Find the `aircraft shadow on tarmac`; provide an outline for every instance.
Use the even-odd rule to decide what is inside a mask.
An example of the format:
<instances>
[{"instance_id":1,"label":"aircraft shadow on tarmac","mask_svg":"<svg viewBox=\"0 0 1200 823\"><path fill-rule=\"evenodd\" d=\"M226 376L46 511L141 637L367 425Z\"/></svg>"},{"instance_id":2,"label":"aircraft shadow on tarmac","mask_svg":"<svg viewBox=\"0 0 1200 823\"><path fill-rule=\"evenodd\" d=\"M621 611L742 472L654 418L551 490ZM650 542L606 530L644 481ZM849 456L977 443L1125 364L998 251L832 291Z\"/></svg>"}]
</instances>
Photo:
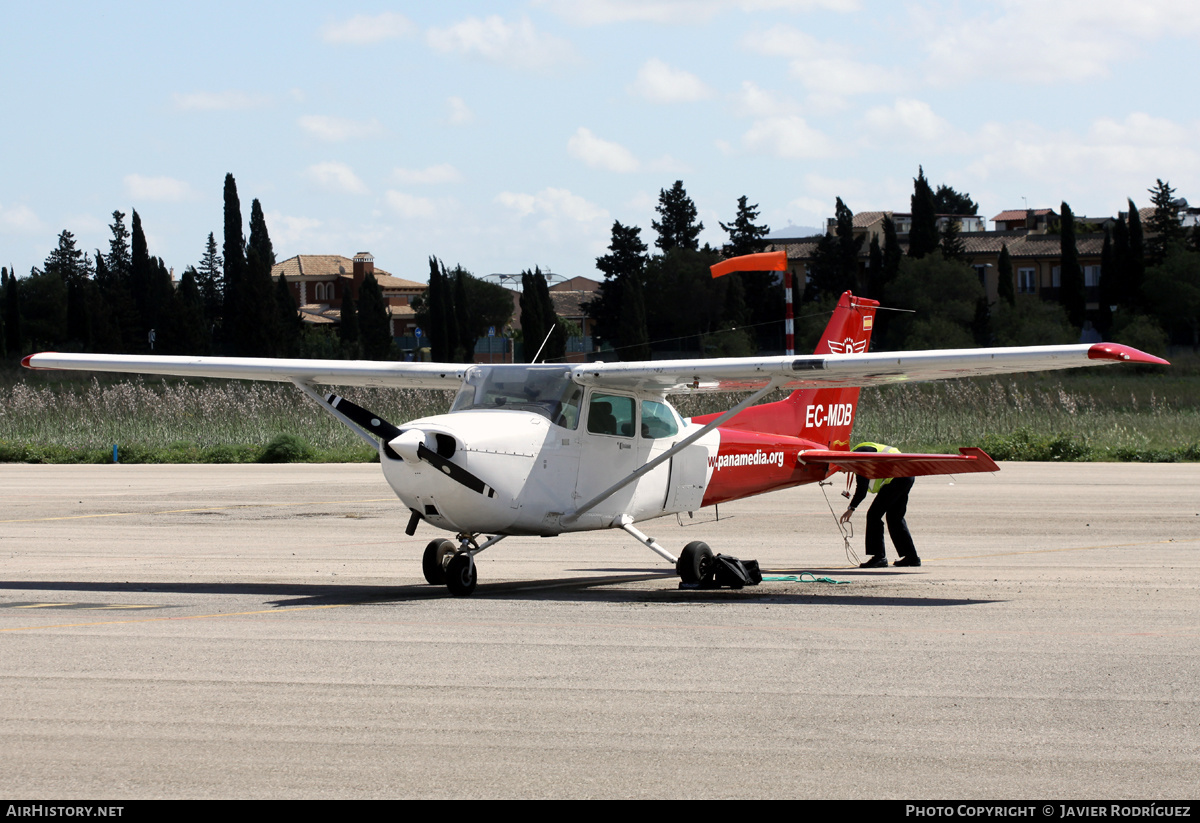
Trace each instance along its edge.
<instances>
[{"instance_id":1,"label":"aircraft shadow on tarmac","mask_svg":"<svg viewBox=\"0 0 1200 823\"><path fill-rule=\"evenodd\" d=\"M974 598L918 597L855 593L842 587L828 584L772 581L741 589L679 589L674 585L675 575L667 572L634 574L624 573L538 580L500 581L480 584L471 598L516 600L631 603L629 602L731 604L755 602L857 606L888 606L931 607L977 605L1002 601L994 599ZM141 593L195 595L242 595L267 597L266 604L281 608L311 606L388 604L453 598L444 587L426 584L392 585L273 583L137 582L21 581L0 583L0 604L6 591L43 591L56 593L77 592L122 594ZM661 579L663 588L623 588L623 584L638 583ZM836 572L839 577L858 577L852 570ZM878 571L866 577L877 580L884 576Z\"/></svg>"}]
</instances>

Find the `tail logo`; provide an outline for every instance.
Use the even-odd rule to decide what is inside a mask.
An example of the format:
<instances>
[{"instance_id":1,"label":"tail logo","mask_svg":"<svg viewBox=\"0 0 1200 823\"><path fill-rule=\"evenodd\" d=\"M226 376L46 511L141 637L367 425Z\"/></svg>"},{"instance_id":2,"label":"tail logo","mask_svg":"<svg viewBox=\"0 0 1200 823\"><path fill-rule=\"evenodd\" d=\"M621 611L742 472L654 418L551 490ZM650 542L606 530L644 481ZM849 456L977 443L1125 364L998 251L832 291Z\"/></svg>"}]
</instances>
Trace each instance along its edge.
<instances>
[{"instance_id":1,"label":"tail logo","mask_svg":"<svg viewBox=\"0 0 1200 823\"><path fill-rule=\"evenodd\" d=\"M847 338L841 342L829 340L828 343L829 348L832 353L839 354L861 353L865 351L866 345L866 341L856 341L851 338Z\"/></svg>"}]
</instances>

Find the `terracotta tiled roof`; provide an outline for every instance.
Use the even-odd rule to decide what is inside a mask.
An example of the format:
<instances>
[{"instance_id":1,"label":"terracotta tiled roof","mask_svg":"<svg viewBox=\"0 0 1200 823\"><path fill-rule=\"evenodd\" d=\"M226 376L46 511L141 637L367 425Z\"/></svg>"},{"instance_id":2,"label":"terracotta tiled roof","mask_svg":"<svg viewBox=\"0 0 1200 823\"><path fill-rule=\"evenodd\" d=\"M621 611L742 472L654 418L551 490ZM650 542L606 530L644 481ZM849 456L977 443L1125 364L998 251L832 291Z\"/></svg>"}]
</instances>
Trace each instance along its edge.
<instances>
[{"instance_id":1,"label":"terracotta tiled roof","mask_svg":"<svg viewBox=\"0 0 1200 823\"><path fill-rule=\"evenodd\" d=\"M419 290L423 292L428 288L427 284L409 280L381 273L377 268L374 272L376 279L382 290L386 291L391 290Z\"/></svg>"},{"instance_id":2,"label":"terracotta tiled roof","mask_svg":"<svg viewBox=\"0 0 1200 823\"><path fill-rule=\"evenodd\" d=\"M883 220L889 213L884 211L868 211L853 214L852 225L855 228L866 228L874 224Z\"/></svg>"}]
</instances>

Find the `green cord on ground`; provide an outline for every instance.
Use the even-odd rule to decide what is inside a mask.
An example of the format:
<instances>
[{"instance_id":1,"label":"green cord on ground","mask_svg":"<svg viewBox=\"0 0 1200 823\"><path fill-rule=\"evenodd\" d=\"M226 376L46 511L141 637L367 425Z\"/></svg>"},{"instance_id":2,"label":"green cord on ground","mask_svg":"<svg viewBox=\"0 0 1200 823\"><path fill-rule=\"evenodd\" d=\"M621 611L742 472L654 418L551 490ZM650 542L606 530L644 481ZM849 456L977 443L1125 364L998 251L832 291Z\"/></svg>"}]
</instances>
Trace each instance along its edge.
<instances>
[{"instance_id":1,"label":"green cord on ground","mask_svg":"<svg viewBox=\"0 0 1200 823\"><path fill-rule=\"evenodd\" d=\"M816 577L812 572L803 572L798 575L763 575L763 582L803 582L810 583L817 582L837 585L850 583L847 581L841 581L826 577Z\"/></svg>"}]
</instances>

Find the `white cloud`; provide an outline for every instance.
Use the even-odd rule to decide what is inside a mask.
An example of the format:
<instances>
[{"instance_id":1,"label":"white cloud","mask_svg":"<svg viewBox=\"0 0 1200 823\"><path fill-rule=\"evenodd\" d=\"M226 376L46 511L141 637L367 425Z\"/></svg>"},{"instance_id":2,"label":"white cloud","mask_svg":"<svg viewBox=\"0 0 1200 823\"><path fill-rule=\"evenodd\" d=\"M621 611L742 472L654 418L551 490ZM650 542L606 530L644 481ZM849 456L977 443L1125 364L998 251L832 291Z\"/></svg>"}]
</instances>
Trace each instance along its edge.
<instances>
[{"instance_id":1,"label":"white cloud","mask_svg":"<svg viewBox=\"0 0 1200 823\"><path fill-rule=\"evenodd\" d=\"M334 161L327 161L310 166L306 171L306 176L321 187L329 191L352 194L367 194L369 189L347 164Z\"/></svg>"},{"instance_id":2,"label":"white cloud","mask_svg":"<svg viewBox=\"0 0 1200 823\"><path fill-rule=\"evenodd\" d=\"M794 115L765 118L755 121L751 128L743 135L743 143L750 149L789 159L808 159L834 157L842 152L838 145L824 134L810 127L803 118Z\"/></svg>"},{"instance_id":3,"label":"white cloud","mask_svg":"<svg viewBox=\"0 0 1200 823\"><path fill-rule=\"evenodd\" d=\"M474 120L474 114L462 99L456 96L452 96L446 99L449 109L448 123L451 125L459 126L471 124Z\"/></svg>"},{"instance_id":4,"label":"white cloud","mask_svg":"<svg viewBox=\"0 0 1200 823\"><path fill-rule=\"evenodd\" d=\"M714 92L696 76L683 70L672 68L659 59L653 58L642 65L635 81L630 88L631 93L655 103L693 102L709 98Z\"/></svg>"},{"instance_id":5,"label":"white cloud","mask_svg":"<svg viewBox=\"0 0 1200 823\"><path fill-rule=\"evenodd\" d=\"M526 219L535 219L534 228L537 232L540 240L553 243L565 238L584 238L597 242L608 234L611 224L611 218L608 211L565 189L551 188L543 189L535 194L503 192L496 196L495 202L511 212L522 224Z\"/></svg>"},{"instance_id":6,"label":"white cloud","mask_svg":"<svg viewBox=\"0 0 1200 823\"><path fill-rule=\"evenodd\" d=\"M763 89L752 81L743 81L740 91L733 96L735 114L739 116L764 117L792 114L798 113L799 109L795 102Z\"/></svg>"},{"instance_id":7,"label":"white cloud","mask_svg":"<svg viewBox=\"0 0 1200 823\"><path fill-rule=\"evenodd\" d=\"M806 11L823 8L838 11L848 11L859 7L856 0L574 0L539 0L538 5L543 5L562 18L579 25L598 25L628 22L645 22L692 25L705 22L718 14L729 11L753 12L758 11Z\"/></svg>"},{"instance_id":8,"label":"white cloud","mask_svg":"<svg viewBox=\"0 0 1200 823\"><path fill-rule=\"evenodd\" d=\"M172 99L176 109L184 111L218 111L243 110L263 107L270 103L270 99L262 95L256 95L241 91L229 90L221 92L172 93Z\"/></svg>"},{"instance_id":9,"label":"white cloud","mask_svg":"<svg viewBox=\"0 0 1200 823\"><path fill-rule=\"evenodd\" d=\"M134 173L126 175L123 180L127 194L135 199L165 202L177 202L188 199L194 195L189 183L165 176L149 177Z\"/></svg>"},{"instance_id":10,"label":"white cloud","mask_svg":"<svg viewBox=\"0 0 1200 823\"><path fill-rule=\"evenodd\" d=\"M394 211L406 218L428 218L436 216L438 209L434 201L428 198L414 196L394 190L388 190L385 195L385 200Z\"/></svg>"},{"instance_id":11,"label":"white cloud","mask_svg":"<svg viewBox=\"0 0 1200 823\"><path fill-rule=\"evenodd\" d=\"M320 219L297 216L289 216L276 211L264 214L273 244L277 249L290 248L320 248L314 244L323 225Z\"/></svg>"},{"instance_id":12,"label":"white cloud","mask_svg":"<svg viewBox=\"0 0 1200 823\"><path fill-rule=\"evenodd\" d=\"M42 229L42 222L31 209L23 205L4 207L0 203L0 231L7 233L33 233Z\"/></svg>"},{"instance_id":13,"label":"white cloud","mask_svg":"<svg viewBox=\"0 0 1200 823\"><path fill-rule=\"evenodd\" d=\"M370 138L382 136L384 132L383 126L374 118L366 121L360 121L321 115L306 115L300 117L297 122L302 129L314 137L327 142L338 142L356 138Z\"/></svg>"},{"instance_id":14,"label":"white cloud","mask_svg":"<svg viewBox=\"0 0 1200 823\"><path fill-rule=\"evenodd\" d=\"M463 179L461 174L452 164L440 164L421 169L414 169L396 168L393 172L393 177L398 183L407 184L432 185L446 183L459 182Z\"/></svg>"},{"instance_id":15,"label":"white cloud","mask_svg":"<svg viewBox=\"0 0 1200 823\"><path fill-rule=\"evenodd\" d=\"M1026 180L1051 203L1077 196L1079 192L1098 200L1119 200L1132 195L1136 202L1154 179L1193 179L1200 174L1200 123L1184 124L1136 112L1119 121L1109 118L1096 119L1084 134L1067 131L1051 132L1029 123L990 123L973 136L975 160L966 171L980 179L1001 183L1015 178ZM1031 202L1036 191L1029 191Z\"/></svg>"},{"instance_id":16,"label":"white cloud","mask_svg":"<svg viewBox=\"0 0 1200 823\"><path fill-rule=\"evenodd\" d=\"M590 167L621 173L638 171L639 161L629 150L617 143L601 139L586 128L580 127L568 141L568 152L574 157L581 160Z\"/></svg>"},{"instance_id":17,"label":"white cloud","mask_svg":"<svg viewBox=\"0 0 1200 823\"><path fill-rule=\"evenodd\" d=\"M472 17L445 28L430 28L426 35L427 44L436 51L481 57L487 61L516 68L541 69L572 60L574 51L568 42L558 37L537 31L527 17L510 24L496 14L483 19Z\"/></svg>"},{"instance_id":18,"label":"white cloud","mask_svg":"<svg viewBox=\"0 0 1200 823\"><path fill-rule=\"evenodd\" d=\"M825 99L844 96L900 89L905 83L898 71L855 59L853 50L840 44L820 41L808 34L785 24L779 24L763 32L752 33L743 37L741 43L745 49L764 55L789 58L789 73L811 92Z\"/></svg>"},{"instance_id":19,"label":"white cloud","mask_svg":"<svg viewBox=\"0 0 1200 823\"><path fill-rule=\"evenodd\" d=\"M1025 0L1008 0L983 7L977 14L964 15L915 6L912 12L912 27L922 32L921 40L929 57L929 81L940 84L962 83L984 76L1041 85L1088 81L1110 77L1114 63L1139 57L1141 43L1166 36L1195 36L1200 30L1200 6L1188 0L1168 0L1152 3L1131 3L1114 0L1059 0L1050 4Z\"/></svg>"},{"instance_id":20,"label":"white cloud","mask_svg":"<svg viewBox=\"0 0 1200 823\"><path fill-rule=\"evenodd\" d=\"M928 144L946 137L951 133L952 128L948 122L934 113L928 104L920 100L900 98L893 105L874 107L866 112L864 119L867 128L874 132L880 140L902 142L910 140Z\"/></svg>"},{"instance_id":21,"label":"white cloud","mask_svg":"<svg viewBox=\"0 0 1200 823\"><path fill-rule=\"evenodd\" d=\"M393 12L384 12L377 15L357 15L341 22L327 24L321 29L324 42L339 44L371 44L390 39L404 38L416 32L416 27L406 16Z\"/></svg>"}]
</instances>

